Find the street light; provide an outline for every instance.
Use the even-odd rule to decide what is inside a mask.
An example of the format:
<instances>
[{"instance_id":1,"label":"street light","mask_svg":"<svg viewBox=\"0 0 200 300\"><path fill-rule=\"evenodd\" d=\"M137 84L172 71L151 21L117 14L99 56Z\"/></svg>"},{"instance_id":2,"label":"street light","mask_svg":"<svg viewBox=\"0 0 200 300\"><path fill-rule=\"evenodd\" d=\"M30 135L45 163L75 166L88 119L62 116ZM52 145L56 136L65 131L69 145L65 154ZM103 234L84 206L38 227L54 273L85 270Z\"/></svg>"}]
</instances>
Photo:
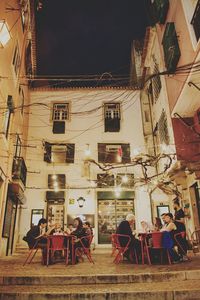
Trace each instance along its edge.
<instances>
[{"instance_id":1,"label":"street light","mask_svg":"<svg viewBox=\"0 0 200 300\"><path fill-rule=\"evenodd\" d=\"M4 47L10 39L11 37L7 24L5 20L0 20L0 41L1 47Z\"/></svg>"}]
</instances>

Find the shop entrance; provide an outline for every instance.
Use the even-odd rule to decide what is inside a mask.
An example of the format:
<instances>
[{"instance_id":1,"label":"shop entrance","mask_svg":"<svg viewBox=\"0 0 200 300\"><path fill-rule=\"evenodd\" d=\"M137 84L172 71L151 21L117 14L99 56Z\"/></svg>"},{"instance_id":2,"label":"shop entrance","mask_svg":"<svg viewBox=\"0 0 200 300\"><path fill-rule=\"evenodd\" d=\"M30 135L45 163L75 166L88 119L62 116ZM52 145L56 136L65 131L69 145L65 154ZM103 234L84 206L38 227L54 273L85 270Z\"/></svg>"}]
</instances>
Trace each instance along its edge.
<instances>
[{"instance_id":1,"label":"shop entrance","mask_svg":"<svg viewBox=\"0 0 200 300\"><path fill-rule=\"evenodd\" d=\"M117 227L120 223L125 218L128 213L134 213L134 192L122 192L120 197L116 198L115 193L111 192L98 192L98 244L111 244L111 234L116 232Z\"/></svg>"}]
</instances>

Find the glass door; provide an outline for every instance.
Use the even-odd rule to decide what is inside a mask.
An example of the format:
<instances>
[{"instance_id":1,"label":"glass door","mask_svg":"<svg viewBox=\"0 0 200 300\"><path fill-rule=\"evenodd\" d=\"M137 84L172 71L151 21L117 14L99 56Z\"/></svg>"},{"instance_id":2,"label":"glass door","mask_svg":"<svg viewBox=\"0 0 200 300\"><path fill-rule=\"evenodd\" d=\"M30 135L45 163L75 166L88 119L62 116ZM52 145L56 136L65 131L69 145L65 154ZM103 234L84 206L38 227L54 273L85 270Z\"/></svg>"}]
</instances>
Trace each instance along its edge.
<instances>
[{"instance_id":1,"label":"glass door","mask_svg":"<svg viewBox=\"0 0 200 300\"><path fill-rule=\"evenodd\" d=\"M129 213L133 213L134 209L134 200L119 200L113 199L111 200L98 200L98 243L101 244L110 244L111 242L111 234L116 232L116 230L121 221L125 219L127 214Z\"/></svg>"}]
</instances>

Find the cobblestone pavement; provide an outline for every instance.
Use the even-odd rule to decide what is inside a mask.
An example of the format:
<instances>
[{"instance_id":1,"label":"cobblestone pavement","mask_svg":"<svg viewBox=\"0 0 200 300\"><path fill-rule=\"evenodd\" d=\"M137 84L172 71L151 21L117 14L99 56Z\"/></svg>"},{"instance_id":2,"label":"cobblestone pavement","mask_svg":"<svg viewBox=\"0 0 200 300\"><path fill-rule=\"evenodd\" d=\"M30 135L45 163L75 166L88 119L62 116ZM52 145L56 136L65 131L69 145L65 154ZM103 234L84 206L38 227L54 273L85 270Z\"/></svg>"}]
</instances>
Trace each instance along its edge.
<instances>
[{"instance_id":1,"label":"cobblestone pavement","mask_svg":"<svg viewBox=\"0 0 200 300\"><path fill-rule=\"evenodd\" d=\"M191 261L187 262L183 262L178 264L172 265L140 265L132 264L125 260L121 262L117 265L113 263L113 257L111 257L111 250L100 250L96 249L92 254L95 263L94 265L88 262L86 257L83 262L81 262L75 265L65 265L64 261L57 262L54 264L47 267L41 264L41 253L38 253L31 264L23 266L23 263L28 253L28 250L22 251L18 253L8 257L0 258L0 272L1 276L49 276L50 274L57 275L91 275L104 274L109 275L118 274L116 275L130 274L151 273L175 271L187 271L189 270L194 273L194 271L199 271L200 274L200 255L193 256Z\"/></svg>"}]
</instances>

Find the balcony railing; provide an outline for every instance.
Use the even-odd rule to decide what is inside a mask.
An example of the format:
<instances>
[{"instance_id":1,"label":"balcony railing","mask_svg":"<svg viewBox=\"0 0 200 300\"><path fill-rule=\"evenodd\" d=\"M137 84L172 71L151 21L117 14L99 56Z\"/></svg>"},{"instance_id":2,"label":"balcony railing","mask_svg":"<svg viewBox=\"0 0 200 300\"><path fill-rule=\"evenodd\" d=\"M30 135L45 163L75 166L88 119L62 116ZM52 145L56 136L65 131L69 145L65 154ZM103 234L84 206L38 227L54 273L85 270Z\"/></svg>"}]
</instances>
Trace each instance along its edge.
<instances>
[{"instance_id":1,"label":"balcony railing","mask_svg":"<svg viewBox=\"0 0 200 300\"><path fill-rule=\"evenodd\" d=\"M166 24L166 26L162 42L164 52L165 64L166 67L169 73L174 73L179 60L180 56L181 55L176 32L174 23L172 22L170 22Z\"/></svg>"},{"instance_id":2,"label":"balcony railing","mask_svg":"<svg viewBox=\"0 0 200 300\"><path fill-rule=\"evenodd\" d=\"M24 157L16 157L13 159L12 172L12 179L15 180L21 180L21 181L24 185L25 186L26 186L26 182L27 170L24 159L22 158Z\"/></svg>"}]
</instances>

